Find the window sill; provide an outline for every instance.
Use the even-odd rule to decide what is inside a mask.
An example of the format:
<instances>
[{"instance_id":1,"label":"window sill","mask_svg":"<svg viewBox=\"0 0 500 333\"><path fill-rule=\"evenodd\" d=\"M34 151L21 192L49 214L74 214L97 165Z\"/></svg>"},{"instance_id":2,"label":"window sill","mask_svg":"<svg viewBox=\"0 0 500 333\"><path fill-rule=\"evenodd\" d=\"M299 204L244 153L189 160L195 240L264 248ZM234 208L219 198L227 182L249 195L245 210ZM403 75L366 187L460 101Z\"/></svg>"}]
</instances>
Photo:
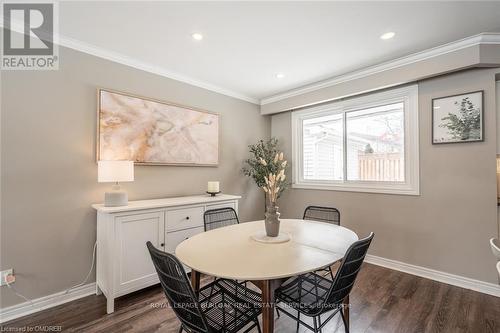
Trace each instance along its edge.
<instances>
[{"instance_id":1,"label":"window sill","mask_svg":"<svg viewBox=\"0 0 500 333\"><path fill-rule=\"evenodd\" d=\"M381 185L374 186L370 184L337 184L339 185L331 184L303 183L292 183L292 188L300 189L321 190L333 191L352 192L383 194L402 195L419 196L420 192L418 186L411 186L407 184L393 185L395 184Z\"/></svg>"}]
</instances>

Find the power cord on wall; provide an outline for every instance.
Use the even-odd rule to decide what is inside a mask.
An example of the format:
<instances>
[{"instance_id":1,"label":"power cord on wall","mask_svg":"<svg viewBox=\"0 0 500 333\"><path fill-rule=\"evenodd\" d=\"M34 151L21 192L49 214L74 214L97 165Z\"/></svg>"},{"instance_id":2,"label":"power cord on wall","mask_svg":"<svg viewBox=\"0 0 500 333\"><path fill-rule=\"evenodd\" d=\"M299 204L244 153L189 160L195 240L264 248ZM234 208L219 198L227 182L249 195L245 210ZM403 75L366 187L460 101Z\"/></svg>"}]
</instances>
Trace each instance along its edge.
<instances>
[{"instance_id":1,"label":"power cord on wall","mask_svg":"<svg viewBox=\"0 0 500 333\"><path fill-rule=\"evenodd\" d=\"M22 294L19 292L18 292L16 288L10 284L11 282L15 281L15 277L14 276L9 274L9 275L5 277L5 282L7 286L13 293L19 297L23 298L25 300L30 303L31 306L35 307L35 305L32 300L26 297Z\"/></svg>"},{"instance_id":2,"label":"power cord on wall","mask_svg":"<svg viewBox=\"0 0 500 333\"><path fill-rule=\"evenodd\" d=\"M97 241L96 241L93 248L93 252L91 265L89 270L84 280L80 283L71 287L66 290L65 290L64 294L68 294L69 292L70 291L74 289L82 286L85 285L89 278L94 266L95 262L96 253Z\"/></svg>"},{"instance_id":3,"label":"power cord on wall","mask_svg":"<svg viewBox=\"0 0 500 333\"><path fill-rule=\"evenodd\" d=\"M92 260L90 268L84 280L80 283L69 288L64 291L63 295L67 294L72 290L76 288L80 287L86 284L94 267L95 262L97 242L94 243L93 249ZM30 303L31 306L35 307L35 305L32 300L28 298L18 291L11 283L15 281L15 276L10 274L5 277L7 287L11 290L14 294Z\"/></svg>"}]
</instances>

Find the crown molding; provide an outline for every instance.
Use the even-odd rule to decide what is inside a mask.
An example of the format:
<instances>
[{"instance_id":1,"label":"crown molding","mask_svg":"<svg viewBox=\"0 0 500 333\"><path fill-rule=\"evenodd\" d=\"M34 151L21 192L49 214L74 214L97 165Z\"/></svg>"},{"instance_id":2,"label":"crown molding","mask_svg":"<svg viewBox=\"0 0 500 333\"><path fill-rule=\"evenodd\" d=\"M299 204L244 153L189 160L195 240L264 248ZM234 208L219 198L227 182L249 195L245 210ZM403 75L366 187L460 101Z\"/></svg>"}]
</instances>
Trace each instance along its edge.
<instances>
[{"instance_id":1,"label":"crown molding","mask_svg":"<svg viewBox=\"0 0 500 333\"><path fill-rule=\"evenodd\" d=\"M144 71L165 77L191 85L224 95L259 105L259 100L231 90L202 81L174 72L165 69L159 66L156 66L116 52L111 51L61 35L59 35L59 45L118 63Z\"/></svg>"},{"instance_id":2,"label":"crown molding","mask_svg":"<svg viewBox=\"0 0 500 333\"><path fill-rule=\"evenodd\" d=\"M176 72L170 71L160 66L150 64L117 52L114 52L97 46L77 40L61 34L57 34L54 38L54 43L64 47L68 48L88 54L147 72L165 77L194 86L251 103L258 105L261 104L259 100L241 93L184 75ZM16 20L11 20L11 30L15 31L19 33L24 33L24 28L22 24ZM0 25L3 29L3 21Z\"/></svg>"},{"instance_id":3,"label":"crown molding","mask_svg":"<svg viewBox=\"0 0 500 333\"><path fill-rule=\"evenodd\" d=\"M469 37L453 42L419 52L393 60L385 62L341 75L322 81L294 89L268 97L261 99L260 105L264 105L279 101L288 98L300 95L339 84L397 68L443 55L473 46L487 44L500 44L500 33L482 33L477 35Z\"/></svg>"},{"instance_id":4,"label":"crown molding","mask_svg":"<svg viewBox=\"0 0 500 333\"><path fill-rule=\"evenodd\" d=\"M117 52L110 51L100 47L71 38L61 34L54 36L55 43L65 47L118 63L147 72L165 77L194 86L231 97L258 105L265 105L296 96L375 74L432 58L473 46L489 44L500 45L500 33L494 32L489 33L483 33L445 44L393 60L344 74L322 81L280 93L261 99L254 98L238 92L228 89L175 72L166 69L162 67L150 64ZM23 25L13 19L12 24L12 30L23 34ZM0 22L0 27L3 27L3 22Z\"/></svg>"}]
</instances>

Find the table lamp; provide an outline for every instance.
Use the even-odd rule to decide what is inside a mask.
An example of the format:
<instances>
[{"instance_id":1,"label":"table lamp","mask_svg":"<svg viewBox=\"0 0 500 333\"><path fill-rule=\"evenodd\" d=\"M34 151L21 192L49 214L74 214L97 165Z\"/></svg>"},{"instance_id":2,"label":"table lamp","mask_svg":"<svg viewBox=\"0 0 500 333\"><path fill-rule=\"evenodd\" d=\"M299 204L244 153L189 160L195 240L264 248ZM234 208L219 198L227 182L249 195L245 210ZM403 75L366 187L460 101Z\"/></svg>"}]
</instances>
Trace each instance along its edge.
<instances>
[{"instance_id":1,"label":"table lamp","mask_svg":"<svg viewBox=\"0 0 500 333\"><path fill-rule=\"evenodd\" d=\"M98 183L107 182L114 182L111 192L105 192L104 207L125 206L128 204L128 196L126 191L121 190L119 182L127 182L134 181L134 161L98 161Z\"/></svg>"}]
</instances>

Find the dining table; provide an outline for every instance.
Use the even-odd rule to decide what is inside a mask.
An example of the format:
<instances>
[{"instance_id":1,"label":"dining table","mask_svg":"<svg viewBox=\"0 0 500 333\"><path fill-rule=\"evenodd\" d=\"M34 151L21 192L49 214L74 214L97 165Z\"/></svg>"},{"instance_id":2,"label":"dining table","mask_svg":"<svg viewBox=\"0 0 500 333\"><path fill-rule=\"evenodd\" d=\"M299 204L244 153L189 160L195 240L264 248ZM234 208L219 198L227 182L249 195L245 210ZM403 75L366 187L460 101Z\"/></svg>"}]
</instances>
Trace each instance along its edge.
<instances>
[{"instance_id":1,"label":"dining table","mask_svg":"<svg viewBox=\"0 0 500 333\"><path fill-rule=\"evenodd\" d=\"M185 240L178 245L175 251L176 256L183 264L191 269L191 284L196 293L200 287L200 275L204 274L216 277L244 281L249 281L261 290L262 296L262 329L264 333L274 332L275 290L292 277L330 267L342 259L350 245L358 240L358 236L350 229L334 224L307 220L291 219L280 219L280 235L276 237L266 237L264 232L265 226L264 221L255 221L236 224L198 234ZM348 297L344 300L343 309L347 322L349 322L349 301Z\"/></svg>"}]
</instances>

